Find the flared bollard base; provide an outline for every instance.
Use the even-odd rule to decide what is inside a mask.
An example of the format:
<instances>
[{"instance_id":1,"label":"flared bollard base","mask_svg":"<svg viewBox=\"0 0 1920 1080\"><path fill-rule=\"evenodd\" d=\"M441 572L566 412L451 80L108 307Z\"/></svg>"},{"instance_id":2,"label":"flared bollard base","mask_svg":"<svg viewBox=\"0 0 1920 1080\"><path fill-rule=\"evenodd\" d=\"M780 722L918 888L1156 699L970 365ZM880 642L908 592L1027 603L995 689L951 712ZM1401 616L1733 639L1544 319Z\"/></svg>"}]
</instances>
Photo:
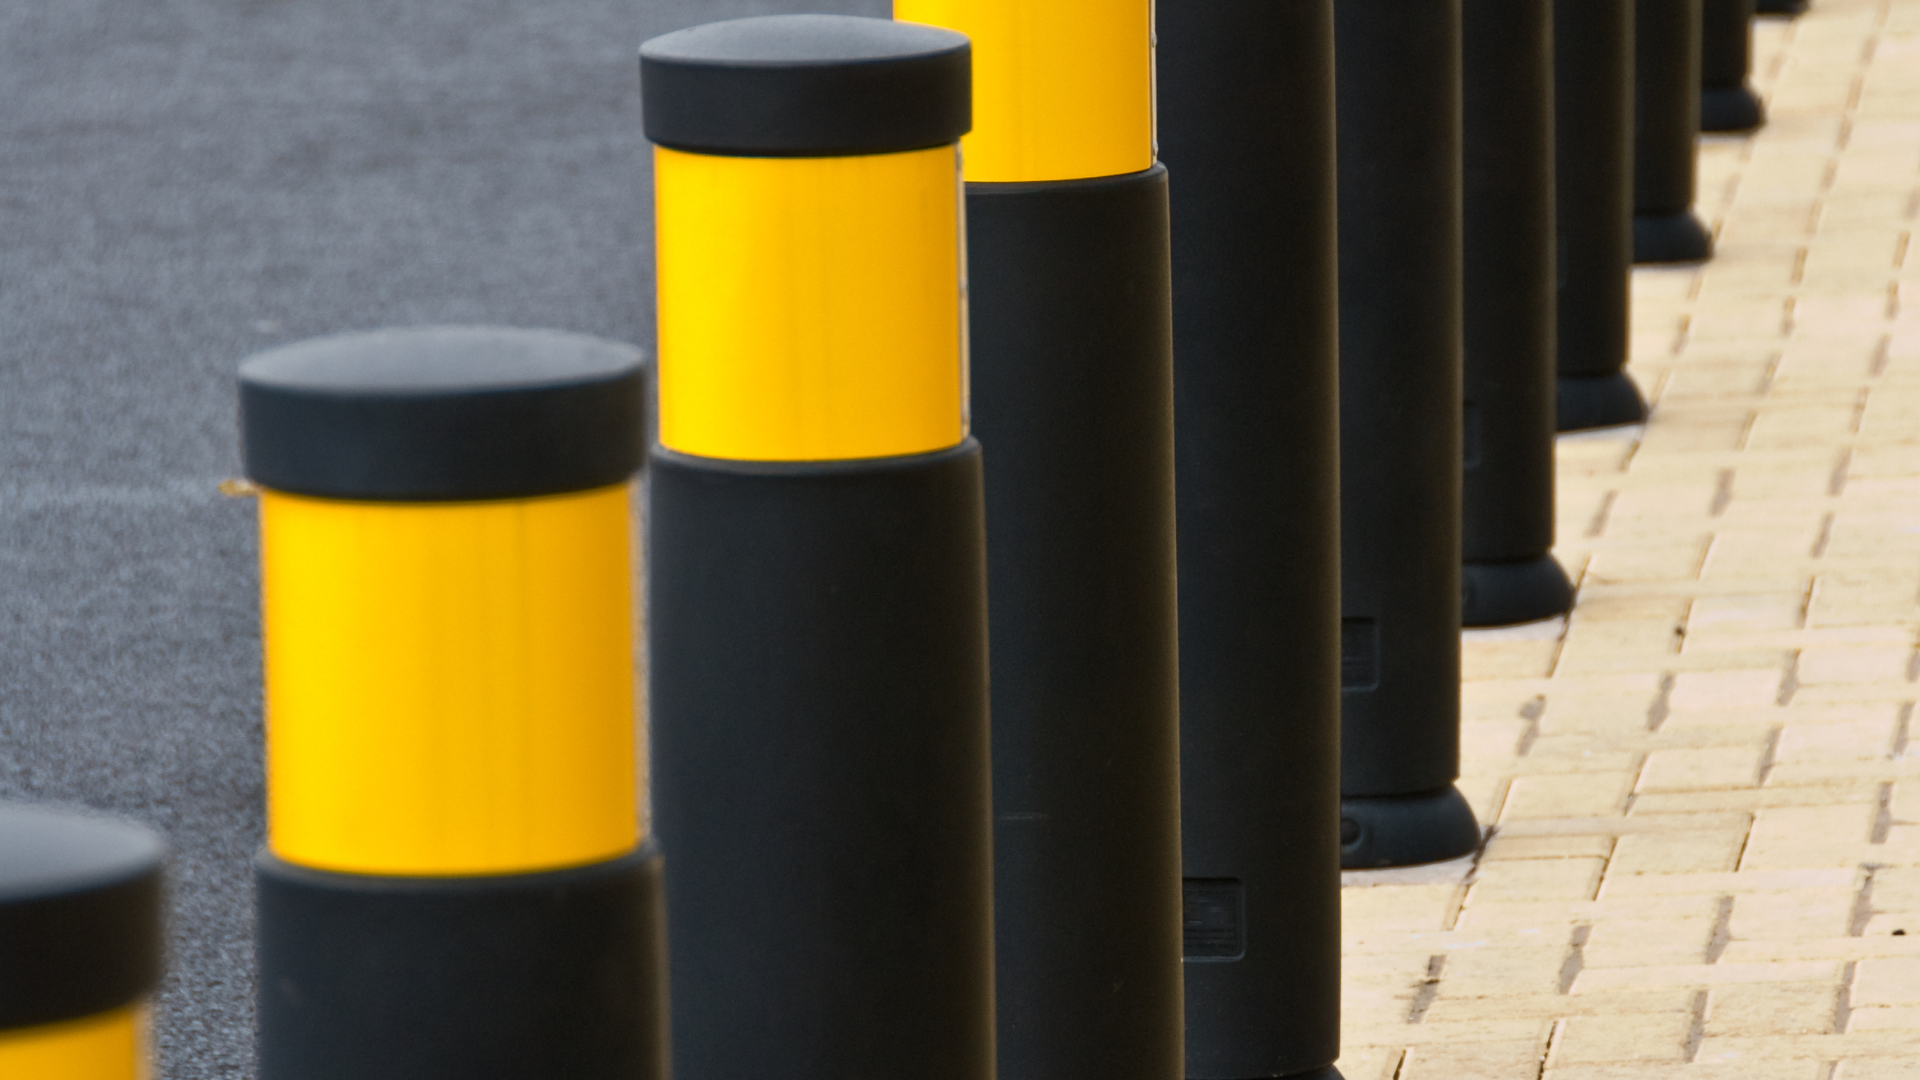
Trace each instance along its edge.
<instances>
[{"instance_id":1,"label":"flared bollard base","mask_svg":"<svg viewBox=\"0 0 1920 1080\"><path fill-rule=\"evenodd\" d=\"M1647 407L1632 379L1622 371L1603 375L1587 376L1560 376L1557 381L1557 430L1562 433L1642 423L1647 417Z\"/></svg>"},{"instance_id":2,"label":"flared bollard base","mask_svg":"<svg viewBox=\"0 0 1920 1080\"><path fill-rule=\"evenodd\" d=\"M1474 852L1481 844L1481 831L1471 807L1453 784L1443 788L1407 795L1377 796L1343 796L1341 803L1341 869L1359 870L1420 865L1454 859Z\"/></svg>"},{"instance_id":3,"label":"flared bollard base","mask_svg":"<svg viewBox=\"0 0 1920 1080\"><path fill-rule=\"evenodd\" d=\"M1810 8L1809 0L1756 0L1756 14L1765 16L1770 15L1793 17L1803 14Z\"/></svg>"},{"instance_id":4,"label":"flared bollard base","mask_svg":"<svg viewBox=\"0 0 1920 1080\"><path fill-rule=\"evenodd\" d=\"M1711 133L1744 133L1759 129L1765 122L1765 110L1757 95L1745 83L1725 86L1710 86L1703 88L1701 96L1701 131Z\"/></svg>"},{"instance_id":5,"label":"flared bollard base","mask_svg":"<svg viewBox=\"0 0 1920 1080\"><path fill-rule=\"evenodd\" d=\"M1687 208L1677 212L1662 214L1636 214L1633 219L1633 263L1638 264L1681 263L1704 261L1712 256L1713 246L1711 235L1691 209Z\"/></svg>"},{"instance_id":6,"label":"flared bollard base","mask_svg":"<svg viewBox=\"0 0 1920 1080\"><path fill-rule=\"evenodd\" d=\"M1542 555L1534 559L1496 562L1468 562L1464 564L1462 578L1462 626L1467 627L1497 627L1537 621L1568 613L1572 605L1573 589L1564 571L1552 555Z\"/></svg>"}]
</instances>

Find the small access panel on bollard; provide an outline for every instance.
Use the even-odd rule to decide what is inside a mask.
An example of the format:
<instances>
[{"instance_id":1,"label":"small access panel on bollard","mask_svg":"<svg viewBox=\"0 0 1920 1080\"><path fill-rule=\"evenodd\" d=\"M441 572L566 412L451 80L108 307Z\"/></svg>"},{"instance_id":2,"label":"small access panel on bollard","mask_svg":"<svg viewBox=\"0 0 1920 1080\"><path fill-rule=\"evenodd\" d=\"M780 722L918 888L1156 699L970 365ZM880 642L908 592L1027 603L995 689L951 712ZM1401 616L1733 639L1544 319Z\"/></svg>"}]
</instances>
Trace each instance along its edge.
<instances>
[{"instance_id":1,"label":"small access panel on bollard","mask_svg":"<svg viewBox=\"0 0 1920 1080\"><path fill-rule=\"evenodd\" d=\"M650 479L648 597L655 824L674 865L667 882L675 1075L686 1077L991 1079L994 1069L991 819L981 449L968 433L958 139L970 126L968 40L946 29L839 15L754 17L696 27L649 40L640 55L644 124L654 150L659 426Z\"/></svg>"},{"instance_id":2,"label":"small access panel on bollard","mask_svg":"<svg viewBox=\"0 0 1920 1080\"><path fill-rule=\"evenodd\" d=\"M1467 628L1519 624L1566 614L1574 600L1569 580L1551 552L1554 540L1554 440L1556 428L1555 290L1552 0L1462 0L1464 270L1463 556L1461 618Z\"/></svg>"},{"instance_id":3,"label":"small access panel on bollard","mask_svg":"<svg viewBox=\"0 0 1920 1080\"><path fill-rule=\"evenodd\" d=\"M1092 1074L1116 1080L1177 1080L1182 1074L1181 900L1171 332L1166 171L1154 162L1151 0L1095 0L1042 4L1019 0L895 0L895 18L966 32L972 44L974 124L961 149L965 168L972 428L985 447L994 817L994 903L998 1078L1045 1080Z\"/></svg>"},{"instance_id":4,"label":"small access panel on bollard","mask_svg":"<svg viewBox=\"0 0 1920 1080\"><path fill-rule=\"evenodd\" d=\"M1333 20L1332 0L1162 0L1155 6L1159 151L1170 172L1178 547L1186 1078L1199 1080L1334 1079L1339 1047L1339 526Z\"/></svg>"},{"instance_id":5,"label":"small access panel on bollard","mask_svg":"<svg viewBox=\"0 0 1920 1080\"><path fill-rule=\"evenodd\" d=\"M1635 264L1703 261L1712 255L1712 237L1693 211L1696 188L1696 155L1701 114L1703 0L1636 0L1635 24L1634 189L1633 256Z\"/></svg>"},{"instance_id":6,"label":"small access panel on bollard","mask_svg":"<svg viewBox=\"0 0 1920 1080\"><path fill-rule=\"evenodd\" d=\"M1460 0L1384 5L1374 0L1335 0L1339 199L1342 666L1341 814L1342 866L1351 869L1405 865L1449 859L1474 851L1481 836L1472 810L1458 790L1462 447L1462 120Z\"/></svg>"},{"instance_id":7,"label":"small access panel on bollard","mask_svg":"<svg viewBox=\"0 0 1920 1080\"><path fill-rule=\"evenodd\" d=\"M255 860L261 1080L586 1080L665 1080L658 854L640 832L633 650L631 479L644 457L643 361L635 348L569 333L491 328L435 327L338 335L285 346L247 359L239 373L244 467L261 492L261 569L266 677L268 844Z\"/></svg>"},{"instance_id":8,"label":"small access panel on bollard","mask_svg":"<svg viewBox=\"0 0 1920 1080\"><path fill-rule=\"evenodd\" d=\"M1756 13L1755 0L1703 0L1701 115L1700 122L1702 132L1741 133L1753 131L1764 124L1765 114L1763 105L1748 83L1751 67L1751 27Z\"/></svg>"},{"instance_id":9,"label":"small access panel on bollard","mask_svg":"<svg viewBox=\"0 0 1920 1080\"><path fill-rule=\"evenodd\" d=\"M1563 432L1638 423L1646 419L1646 405L1624 368L1629 355L1629 308L1633 242L1634 0L1555 0L1553 15L1555 200L1558 243L1558 284L1556 292L1556 349L1558 358L1557 429Z\"/></svg>"},{"instance_id":10,"label":"small access panel on bollard","mask_svg":"<svg viewBox=\"0 0 1920 1080\"><path fill-rule=\"evenodd\" d=\"M147 1001L162 973L164 847L158 837L145 828L111 819L17 803L0 803L0 1076L12 1080L148 1080Z\"/></svg>"}]
</instances>

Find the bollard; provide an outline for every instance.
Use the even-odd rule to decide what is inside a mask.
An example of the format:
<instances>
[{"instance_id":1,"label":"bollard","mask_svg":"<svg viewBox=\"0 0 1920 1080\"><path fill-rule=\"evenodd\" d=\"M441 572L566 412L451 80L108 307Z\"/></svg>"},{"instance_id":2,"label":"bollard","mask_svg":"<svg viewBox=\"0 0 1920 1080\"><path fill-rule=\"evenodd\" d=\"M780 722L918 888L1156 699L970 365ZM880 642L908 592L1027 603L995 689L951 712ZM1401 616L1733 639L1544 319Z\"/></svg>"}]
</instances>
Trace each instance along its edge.
<instances>
[{"instance_id":1,"label":"bollard","mask_svg":"<svg viewBox=\"0 0 1920 1080\"><path fill-rule=\"evenodd\" d=\"M1162 0L1157 6L1159 145L1170 171L1178 549L1186 1076L1198 1080L1291 1076L1332 1078L1339 1047L1338 715L1339 514L1332 0Z\"/></svg>"},{"instance_id":2,"label":"bollard","mask_svg":"<svg viewBox=\"0 0 1920 1080\"><path fill-rule=\"evenodd\" d=\"M768 16L706 25L655 38L640 50L644 122L654 149L659 352L658 433L649 491L649 647L658 834L675 862L667 887L676 1076L990 1080L994 1071L992 883L984 545L980 448L967 432L958 138L969 128L968 40L945 29L845 16Z\"/></svg>"},{"instance_id":3,"label":"bollard","mask_svg":"<svg viewBox=\"0 0 1920 1080\"><path fill-rule=\"evenodd\" d=\"M1460 0L1386 6L1374 0L1335 0L1339 186L1341 531L1342 867L1363 868L1431 862L1467 854L1481 835L1471 809L1453 785L1458 776L1462 449L1462 153Z\"/></svg>"},{"instance_id":4,"label":"bollard","mask_svg":"<svg viewBox=\"0 0 1920 1080\"><path fill-rule=\"evenodd\" d=\"M1556 294L1556 348L1558 360L1557 429L1570 431L1638 423L1646 419L1646 405L1624 368L1628 358L1633 199L1634 0L1554 0L1555 195L1559 272Z\"/></svg>"},{"instance_id":5,"label":"bollard","mask_svg":"<svg viewBox=\"0 0 1920 1080\"><path fill-rule=\"evenodd\" d=\"M1177 1080L1182 1074L1181 902L1171 334L1166 170L1153 161L1151 0L1034 6L1023 0L895 0L895 18L964 31L973 43L974 127L964 141L973 431L984 445L994 804L994 915L999 1080L1040 1080L1089 1074L1117 1080Z\"/></svg>"},{"instance_id":6,"label":"bollard","mask_svg":"<svg viewBox=\"0 0 1920 1080\"><path fill-rule=\"evenodd\" d=\"M1573 600L1569 579L1551 553L1554 540L1554 439L1556 418L1553 44L1551 0L1463 0L1461 31L1463 94L1463 284L1464 368L1461 619L1465 627L1495 626L1535 621L1567 613Z\"/></svg>"},{"instance_id":7,"label":"bollard","mask_svg":"<svg viewBox=\"0 0 1920 1080\"><path fill-rule=\"evenodd\" d=\"M1805 13L1810 7L1810 0L1756 0L1756 13L1760 15L1794 17Z\"/></svg>"},{"instance_id":8,"label":"bollard","mask_svg":"<svg viewBox=\"0 0 1920 1080\"><path fill-rule=\"evenodd\" d=\"M146 1041L148 997L162 973L162 898L163 844L151 831L127 823L17 803L0 803L0 1077L16 1080L145 1080L150 1074Z\"/></svg>"},{"instance_id":9,"label":"bollard","mask_svg":"<svg viewBox=\"0 0 1920 1080\"><path fill-rule=\"evenodd\" d=\"M657 854L638 828L632 628L630 478L643 457L643 366L637 349L572 334L491 328L439 327L336 335L252 356L239 369L243 463L260 494L269 843L255 859L260 1076L265 1080L425 1080L550 1077L664 1080Z\"/></svg>"},{"instance_id":10,"label":"bollard","mask_svg":"<svg viewBox=\"0 0 1920 1080\"><path fill-rule=\"evenodd\" d=\"M1712 237L1693 212L1700 113L1702 0L1637 0L1635 18L1634 196L1633 257L1635 263L1699 262L1712 256Z\"/></svg>"},{"instance_id":11,"label":"bollard","mask_svg":"<svg viewBox=\"0 0 1920 1080\"><path fill-rule=\"evenodd\" d=\"M1753 131L1764 124L1764 107L1747 82L1751 68L1751 23L1756 13L1755 0L1703 0L1702 51L1701 128L1704 132L1735 133Z\"/></svg>"}]
</instances>

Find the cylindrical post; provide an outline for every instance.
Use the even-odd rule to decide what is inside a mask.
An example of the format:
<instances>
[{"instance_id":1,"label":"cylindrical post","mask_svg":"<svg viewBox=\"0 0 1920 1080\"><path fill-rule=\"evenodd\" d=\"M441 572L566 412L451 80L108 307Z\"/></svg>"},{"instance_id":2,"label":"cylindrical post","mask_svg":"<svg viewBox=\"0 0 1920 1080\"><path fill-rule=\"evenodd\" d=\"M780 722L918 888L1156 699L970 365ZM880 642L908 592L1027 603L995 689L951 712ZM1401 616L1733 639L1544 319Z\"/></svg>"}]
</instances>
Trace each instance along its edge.
<instances>
[{"instance_id":1,"label":"cylindrical post","mask_svg":"<svg viewBox=\"0 0 1920 1080\"><path fill-rule=\"evenodd\" d=\"M1696 187L1696 153L1700 116L1702 0L1637 0L1635 16L1635 102L1633 258L1636 263L1698 262L1712 256L1712 238L1693 210Z\"/></svg>"},{"instance_id":2,"label":"cylindrical post","mask_svg":"<svg viewBox=\"0 0 1920 1080\"><path fill-rule=\"evenodd\" d=\"M1342 866L1352 868L1404 865L1456 857L1477 847L1480 833L1471 809L1453 785L1458 775L1462 450L1462 130L1460 0L1383 5L1375 0L1335 0L1339 197L1341 522Z\"/></svg>"},{"instance_id":3,"label":"cylindrical post","mask_svg":"<svg viewBox=\"0 0 1920 1080\"><path fill-rule=\"evenodd\" d=\"M1765 16L1777 16L1794 17L1805 13L1810 7L1810 0L1756 0L1756 13Z\"/></svg>"},{"instance_id":4,"label":"cylindrical post","mask_svg":"<svg viewBox=\"0 0 1920 1080\"><path fill-rule=\"evenodd\" d=\"M839 15L749 17L653 38L640 51L644 123L654 148L659 351L658 433L649 492L649 646L657 828L674 867L667 884L676 1076L838 1080L860 1077L990 1080L994 1072L990 776L981 451L968 432L958 138L969 128L969 45L963 35L932 27Z\"/></svg>"},{"instance_id":5,"label":"cylindrical post","mask_svg":"<svg viewBox=\"0 0 1920 1080\"><path fill-rule=\"evenodd\" d=\"M162 842L147 829L117 821L16 803L0 805L0 1077L22 1080L145 1080L149 1076L146 1003L162 972Z\"/></svg>"},{"instance_id":6,"label":"cylindrical post","mask_svg":"<svg viewBox=\"0 0 1920 1080\"><path fill-rule=\"evenodd\" d=\"M643 459L643 367L638 349L573 334L444 326L340 335L273 349L240 365L243 463L260 494L269 843L255 860L260 1075L265 1080L445 1080L485 1077L659 1080L665 1076L657 855L640 830L634 682L630 478Z\"/></svg>"},{"instance_id":7,"label":"cylindrical post","mask_svg":"<svg viewBox=\"0 0 1920 1080\"><path fill-rule=\"evenodd\" d=\"M1633 239L1634 0L1554 0L1554 75L1556 230L1559 239L1556 302L1558 374L1557 428L1568 431L1636 423L1646 419L1646 405L1624 369L1629 353L1629 305Z\"/></svg>"},{"instance_id":8,"label":"cylindrical post","mask_svg":"<svg viewBox=\"0 0 1920 1080\"><path fill-rule=\"evenodd\" d=\"M1187 1078L1242 1080L1279 1076L1332 1078L1339 1047L1338 715L1338 473L1332 0L1163 0L1157 6L1159 147L1171 173L1181 734L1181 780Z\"/></svg>"},{"instance_id":9,"label":"cylindrical post","mask_svg":"<svg viewBox=\"0 0 1920 1080\"><path fill-rule=\"evenodd\" d=\"M1751 24L1756 13L1755 0L1703 0L1701 131L1731 133L1752 131L1764 124L1764 107L1748 83L1751 66Z\"/></svg>"},{"instance_id":10,"label":"cylindrical post","mask_svg":"<svg viewBox=\"0 0 1920 1080\"><path fill-rule=\"evenodd\" d=\"M1556 413L1552 0L1462 0L1464 270L1463 557L1461 622L1468 627L1515 624L1564 614L1572 604L1571 584L1551 552L1554 539L1554 441Z\"/></svg>"},{"instance_id":11,"label":"cylindrical post","mask_svg":"<svg viewBox=\"0 0 1920 1080\"><path fill-rule=\"evenodd\" d=\"M1097 0L1035 5L1026 0L895 0L895 17L964 31L973 42L974 127L964 140L973 430L984 446L991 668L998 1075L1001 1080L1051 1080L1088 1075L1117 1080L1178 1080L1182 1069L1181 908L1171 342L1166 170L1154 163L1150 0Z\"/></svg>"}]
</instances>

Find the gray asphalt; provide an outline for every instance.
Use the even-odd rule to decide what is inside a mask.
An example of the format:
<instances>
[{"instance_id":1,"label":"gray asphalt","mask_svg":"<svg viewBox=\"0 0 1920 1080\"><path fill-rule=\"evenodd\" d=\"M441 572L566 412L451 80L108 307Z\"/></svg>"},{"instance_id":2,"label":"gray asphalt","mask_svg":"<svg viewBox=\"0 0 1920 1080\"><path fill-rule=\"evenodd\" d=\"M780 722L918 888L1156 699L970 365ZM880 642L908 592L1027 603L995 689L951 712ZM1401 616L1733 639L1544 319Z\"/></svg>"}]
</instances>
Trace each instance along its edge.
<instances>
[{"instance_id":1,"label":"gray asphalt","mask_svg":"<svg viewBox=\"0 0 1920 1080\"><path fill-rule=\"evenodd\" d=\"M883 0L17 0L0 6L0 796L110 810L158 827L173 846L170 972L156 1005L156 1042L164 1077L180 1080L253 1076L248 858L263 839L255 505L216 490L238 472L232 370L241 356L270 345L348 329L441 322L550 326L651 345L649 179L639 127L634 48L644 37L711 19L784 9L886 14Z\"/></svg>"}]
</instances>

